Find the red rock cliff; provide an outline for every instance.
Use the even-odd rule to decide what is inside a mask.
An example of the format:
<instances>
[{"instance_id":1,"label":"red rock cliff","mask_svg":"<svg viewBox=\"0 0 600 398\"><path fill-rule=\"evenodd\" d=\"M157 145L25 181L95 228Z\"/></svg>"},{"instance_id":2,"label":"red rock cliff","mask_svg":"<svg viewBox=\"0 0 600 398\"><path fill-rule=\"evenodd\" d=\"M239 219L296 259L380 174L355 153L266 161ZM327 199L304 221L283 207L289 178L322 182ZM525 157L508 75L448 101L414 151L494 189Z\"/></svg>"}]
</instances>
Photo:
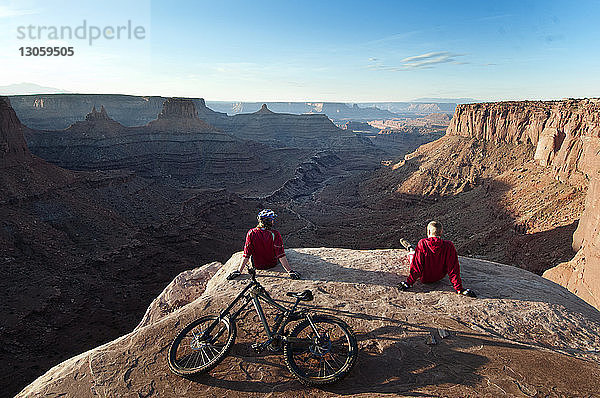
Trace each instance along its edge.
<instances>
[{"instance_id":1,"label":"red rock cliff","mask_svg":"<svg viewBox=\"0 0 600 398\"><path fill-rule=\"evenodd\" d=\"M534 159L549 170L561 182L581 188L588 188L585 210L580 220L578 228L574 235L573 246L578 252L574 259L547 271L544 276L565 286L595 307L600 309L600 127L600 99L586 99L576 100L570 99L561 101L533 101L489 103L458 105L446 134L480 138L487 141L498 142L532 144L535 148Z\"/></svg>"},{"instance_id":2,"label":"red rock cliff","mask_svg":"<svg viewBox=\"0 0 600 398\"><path fill-rule=\"evenodd\" d=\"M30 154L23 136L23 127L7 99L0 97L0 166L9 164L15 161L22 160L29 158Z\"/></svg>"}]
</instances>

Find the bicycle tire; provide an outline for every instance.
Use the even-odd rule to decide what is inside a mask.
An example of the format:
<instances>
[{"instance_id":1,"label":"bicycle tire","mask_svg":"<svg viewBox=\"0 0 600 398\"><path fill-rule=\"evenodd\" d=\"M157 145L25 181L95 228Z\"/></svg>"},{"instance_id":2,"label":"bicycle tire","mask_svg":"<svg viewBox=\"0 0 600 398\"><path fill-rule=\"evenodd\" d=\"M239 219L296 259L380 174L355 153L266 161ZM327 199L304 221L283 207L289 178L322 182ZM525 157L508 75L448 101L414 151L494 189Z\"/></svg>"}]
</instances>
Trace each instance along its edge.
<instances>
[{"instance_id":1,"label":"bicycle tire","mask_svg":"<svg viewBox=\"0 0 600 398\"><path fill-rule=\"evenodd\" d=\"M180 376L187 376L201 373L209 371L219 364L229 353L235 341L237 334L237 329L234 322L226 318L221 318L220 322L211 334L211 340L215 338L215 334L218 341L200 341L198 338L203 330L202 324L207 324L219 318L213 315L209 315L196 319L181 330L173 341L169 349L168 360L170 370L174 373ZM219 340L225 332L226 334L224 339ZM190 342L183 342L188 338Z\"/></svg>"},{"instance_id":2,"label":"bicycle tire","mask_svg":"<svg viewBox=\"0 0 600 398\"><path fill-rule=\"evenodd\" d=\"M284 358L289 371L302 383L306 385L320 385L329 384L339 381L347 375L356 363L358 356L358 346L356 338L352 330L345 322L338 318L320 315L312 317L313 322L317 327L319 332L323 337L319 343L308 319L304 319L293 328L288 337L306 340L302 342L292 341L286 342L284 346ZM317 373L315 374L307 369L308 361L319 361ZM330 342L328 350L323 347L328 345L326 339ZM337 337L332 335L332 331L336 332ZM331 336L335 340L331 342ZM328 355L331 362L327 360Z\"/></svg>"}]
</instances>

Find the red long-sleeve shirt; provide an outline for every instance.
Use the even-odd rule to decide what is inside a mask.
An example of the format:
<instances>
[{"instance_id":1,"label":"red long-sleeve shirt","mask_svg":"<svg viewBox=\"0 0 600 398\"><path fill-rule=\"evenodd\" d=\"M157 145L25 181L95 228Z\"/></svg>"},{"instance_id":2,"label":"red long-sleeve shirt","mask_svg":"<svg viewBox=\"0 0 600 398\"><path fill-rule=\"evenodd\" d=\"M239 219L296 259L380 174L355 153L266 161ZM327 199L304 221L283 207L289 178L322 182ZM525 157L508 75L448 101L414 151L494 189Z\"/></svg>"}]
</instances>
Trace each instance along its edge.
<instances>
[{"instance_id":1,"label":"red long-sleeve shirt","mask_svg":"<svg viewBox=\"0 0 600 398\"><path fill-rule=\"evenodd\" d=\"M280 234L277 230L272 230L261 228L254 228L249 230L247 234L244 248L243 257L247 257L252 256L252 262L255 268L260 269L268 269L277 265L279 259L285 255L282 238Z\"/></svg>"},{"instance_id":2,"label":"red long-sleeve shirt","mask_svg":"<svg viewBox=\"0 0 600 398\"><path fill-rule=\"evenodd\" d=\"M455 290L459 292L463 290L457 253L455 248L452 242L435 237L425 239L421 239L418 243L410 268L410 274L406 281L409 285L413 285L418 278L424 283L436 282L442 279L447 274Z\"/></svg>"}]
</instances>

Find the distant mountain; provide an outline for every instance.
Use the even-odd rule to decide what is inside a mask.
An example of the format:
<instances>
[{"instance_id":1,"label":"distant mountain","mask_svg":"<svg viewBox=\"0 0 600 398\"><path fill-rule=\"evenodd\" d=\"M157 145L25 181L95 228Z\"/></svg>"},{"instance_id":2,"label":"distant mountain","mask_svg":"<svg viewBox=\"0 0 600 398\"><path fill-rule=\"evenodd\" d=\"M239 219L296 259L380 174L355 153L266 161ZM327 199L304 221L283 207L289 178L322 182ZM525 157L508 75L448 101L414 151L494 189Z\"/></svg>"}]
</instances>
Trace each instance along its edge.
<instances>
[{"instance_id":1,"label":"distant mountain","mask_svg":"<svg viewBox=\"0 0 600 398\"><path fill-rule=\"evenodd\" d=\"M301 114L324 114L333 120L366 120L392 118L400 116L389 111L372 106L358 106L358 104L350 104L339 102L266 102L267 107L276 113ZM234 115L245 113L253 113L259 110L262 106L262 102L242 102L220 101L207 101L207 106L216 111Z\"/></svg>"},{"instance_id":2,"label":"distant mountain","mask_svg":"<svg viewBox=\"0 0 600 398\"><path fill-rule=\"evenodd\" d=\"M415 99L411 102L428 103L452 103L457 104L482 102L481 100L477 100L472 98L417 98L419 99Z\"/></svg>"},{"instance_id":3,"label":"distant mountain","mask_svg":"<svg viewBox=\"0 0 600 398\"><path fill-rule=\"evenodd\" d=\"M334 121L367 121L377 119L390 119L402 117L412 117L434 113L453 113L457 103L443 101L421 102L415 101L411 102L368 102L360 103L322 102L268 102L267 106L275 112L297 114L325 114ZM207 106L218 112L224 112L230 115L255 112L260 109L261 103L257 102L206 101Z\"/></svg>"},{"instance_id":4,"label":"distant mountain","mask_svg":"<svg viewBox=\"0 0 600 398\"><path fill-rule=\"evenodd\" d=\"M411 102L380 102L358 103L356 104L361 107L374 108L387 111L394 113L398 116L405 117L413 117L417 115L425 115L433 113L454 113L456 103L450 102L418 102L415 101Z\"/></svg>"},{"instance_id":5,"label":"distant mountain","mask_svg":"<svg viewBox=\"0 0 600 398\"><path fill-rule=\"evenodd\" d=\"M137 96L114 94L30 94L28 95L10 95L11 103L23 124L34 129L53 130L64 129L76 122L82 120L92 107L104 105L109 115L124 126L140 126L154 120L166 98L154 96ZM325 115L335 122L381 120L399 118L412 118L424 116L433 113L444 113L453 114L456 104L441 102L384 102L360 103L323 102L267 102L268 109L276 113L301 115L302 114ZM218 128L222 128L230 122L227 115L250 114L259 111L264 103L256 102L206 101L201 98L191 98L195 105L199 118Z\"/></svg>"},{"instance_id":6,"label":"distant mountain","mask_svg":"<svg viewBox=\"0 0 600 398\"><path fill-rule=\"evenodd\" d=\"M40 94L48 94L65 93L69 93L69 91L61 89L51 87L41 86L33 83L29 83L23 82L24 83L13 84L6 86L0 86L0 95L17 95Z\"/></svg>"}]
</instances>

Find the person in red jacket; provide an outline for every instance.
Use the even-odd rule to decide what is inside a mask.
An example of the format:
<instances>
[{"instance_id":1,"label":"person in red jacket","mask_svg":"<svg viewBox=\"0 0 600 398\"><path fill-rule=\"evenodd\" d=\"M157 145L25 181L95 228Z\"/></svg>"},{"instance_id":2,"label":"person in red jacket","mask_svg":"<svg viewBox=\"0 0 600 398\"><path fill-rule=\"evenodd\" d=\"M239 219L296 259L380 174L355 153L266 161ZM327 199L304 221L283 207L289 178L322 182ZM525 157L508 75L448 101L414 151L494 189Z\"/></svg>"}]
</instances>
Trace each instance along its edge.
<instances>
[{"instance_id":1,"label":"person in red jacket","mask_svg":"<svg viewBox=\"0 0 600 398\"><path fill-rule=\"evenodd\" d=\"M476 295L469 289L464 289L462 283L460 275L460 269L456 249L451 241L442 239L443 228L441 223L437 221L431 221L427 227L427 239L421 239L418 244L411 261L409 275L405 282L401 282L399 286L401 290L407 290L418 280L424 283L431 283L436 282L448 275L453 286L457 293L472 297Z\"/></svg>"},{"instance_id":2,"label":"person in red jacket","mask_svg":"<svg viewBox=\"0 0 600 398\"><path fill-rule=\"evenodd\" d=\"M243 253L243 257L238 270L231 273L228 277L229 280L234 279L240 275L250 260L256 269L269 269L274 267L280 262L288 274L291 279L299 279L300 275L291 269L284 250L282 238L279 232L273 228L274 222L277 215L270 209L264 209L257 215L258 225L254 228L250 229L247 234Z\"/></svg>"}]
</instances>

